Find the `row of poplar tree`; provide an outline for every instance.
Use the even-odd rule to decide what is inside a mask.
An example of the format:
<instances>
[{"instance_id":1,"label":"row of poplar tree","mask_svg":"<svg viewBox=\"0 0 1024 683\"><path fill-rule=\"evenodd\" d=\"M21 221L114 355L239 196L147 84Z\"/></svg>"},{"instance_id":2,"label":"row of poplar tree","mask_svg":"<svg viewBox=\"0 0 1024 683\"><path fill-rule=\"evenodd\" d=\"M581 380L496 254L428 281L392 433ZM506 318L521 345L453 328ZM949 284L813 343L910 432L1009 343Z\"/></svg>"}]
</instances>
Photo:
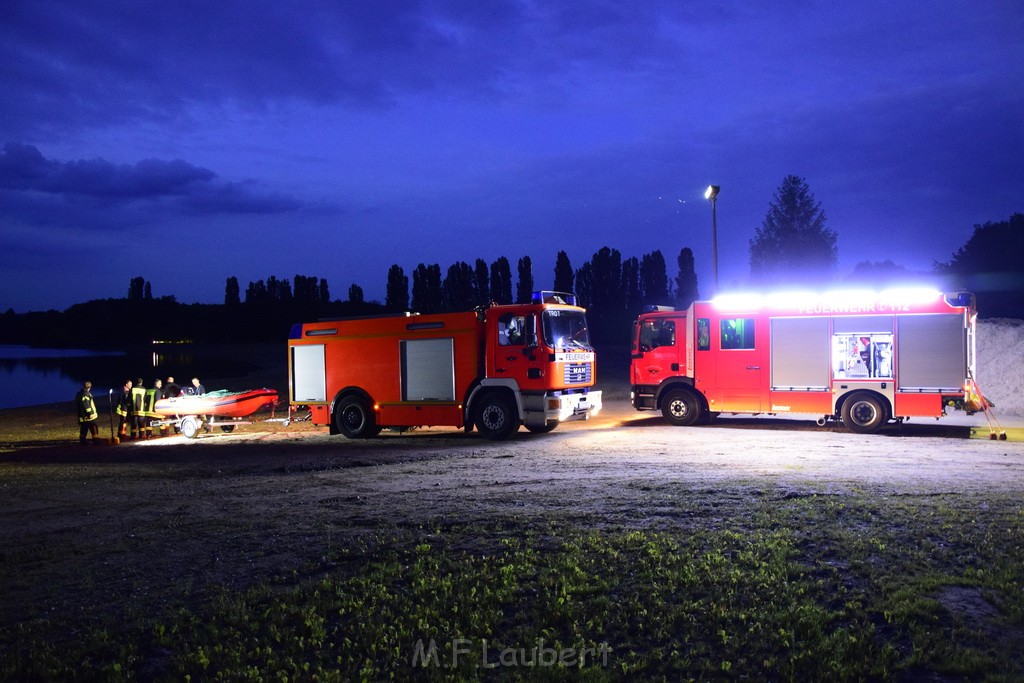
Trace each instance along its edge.
<instances>
[{"instance_id":1,"label":"row of poplar tree","mask_svg":"<svg viewBox=\"0 0 1024 683\"><path fill-rule=\"evenodd\" d=\"M578 269L574 269L566 252L558 251L550 290L577 293L580 305L588 309L588 318L595 338L613 339L622 336L616 332L628 330L629 323L647 304L670 305L684 308L700 296L691 248L683 248L677 258L678 274L670 279L665 259L659 250L637 257L623 258L619 250L604 246ZM535 289L548 289L545 282L535 283L532 259L525 255L517 261L517 278L514 287L510 261L503 255L489 264L484 259L476 259L473 265L463 261L451 264L443 274L440 264L418 264L408 276L402 266L394 263L388 271L384 310L398 312L410 310L421 313L461 311L489 305L529 302ZM285 304L316 307L332 303L327 279L296 275L293 281L275 276L247 284L244 301L246 305ZM229 277L226 284L225 305L232 306L243 303L237 278ZM348 290L348 305L357 306L365 304L362 289L353 283Z\"/></svg>"}]
</instances>

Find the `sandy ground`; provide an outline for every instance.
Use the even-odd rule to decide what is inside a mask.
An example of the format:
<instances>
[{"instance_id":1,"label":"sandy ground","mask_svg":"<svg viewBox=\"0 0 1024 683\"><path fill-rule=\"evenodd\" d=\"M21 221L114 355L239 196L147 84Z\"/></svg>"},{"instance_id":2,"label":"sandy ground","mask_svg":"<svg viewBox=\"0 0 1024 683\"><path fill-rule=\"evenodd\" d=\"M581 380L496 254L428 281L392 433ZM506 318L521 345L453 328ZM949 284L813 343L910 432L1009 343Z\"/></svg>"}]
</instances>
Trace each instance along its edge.
<instances>
[{"instance_id":1,"label":"sandy ground","mask_svg":"<svg viewBox=\"0 0 1024 683\"><path fill-rule=\"evenodd\" d=\"M559 520L590 527L657 527L676 524L668 499L698 493L713 504L742 505L751 495L784 497L814 492L868 491L886 495L928 495L936 493L1017 492L1024 490L1024 446L1017 431L1006 442L968 437L986 424L981 416L914 423L874 436L856 436L840 426L818 427L807 419L721 418L712 426L672 428L657 415L632 411L623 387L607 391L605 411L590 421L564 424L548 435L533 435L523 430L510 440L496 443L452 429L423 429L403 434L385 432L377 439L350 441L307 423L262 423L187 439L177 436L111 446L78 446L72 435L64 442L41 441L0 455L0 575L7 587L0 629L57 613L89 615L112 607L151 614L179 602L194 602L211 586L243 586L319 563L334 549L366 533L423 533L433 525L529 527Z\"/></svg>"}]
</instances>

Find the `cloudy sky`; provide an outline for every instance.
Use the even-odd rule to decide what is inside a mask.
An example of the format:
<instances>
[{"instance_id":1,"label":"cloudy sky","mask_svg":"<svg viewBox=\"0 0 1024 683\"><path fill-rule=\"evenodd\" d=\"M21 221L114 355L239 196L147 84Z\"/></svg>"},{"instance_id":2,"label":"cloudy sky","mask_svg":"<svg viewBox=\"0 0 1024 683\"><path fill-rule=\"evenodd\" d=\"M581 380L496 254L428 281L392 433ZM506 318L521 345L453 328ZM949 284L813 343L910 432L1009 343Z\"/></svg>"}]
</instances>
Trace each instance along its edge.
<instances>
[{"instance_id":1,"label":"cloudy sky","mask_svg":"<svg viewBox=\"0 0 1024 683\"><path fill-rule=\"evenodd\" d=\"M741 286L749 272L748 244L785 175L805 177L839 237L840 270L886 258L915 271L948 259L980 222L1004 220L1024 207L1024 5L1018 0L837 2L542 2L527 0L459 0L452 2L61 2L6 0L0 17L0 310L59 309L83 300L125 296L131 277L144 276L157 296L173 295L181 302L221 302L229 275L241 282L300 274L327 278L336 299L357 282L369 298L383 299L387 267L474 260L531 256L537 285L550 286L555 255L564 248L576 268L605 244L633 257L659 248L672 266L681 247L693 248L702 285L711 284L710 207L702 192L710 182L722 186L717 208L722 285Z\"/></svg>"}]
</instances>

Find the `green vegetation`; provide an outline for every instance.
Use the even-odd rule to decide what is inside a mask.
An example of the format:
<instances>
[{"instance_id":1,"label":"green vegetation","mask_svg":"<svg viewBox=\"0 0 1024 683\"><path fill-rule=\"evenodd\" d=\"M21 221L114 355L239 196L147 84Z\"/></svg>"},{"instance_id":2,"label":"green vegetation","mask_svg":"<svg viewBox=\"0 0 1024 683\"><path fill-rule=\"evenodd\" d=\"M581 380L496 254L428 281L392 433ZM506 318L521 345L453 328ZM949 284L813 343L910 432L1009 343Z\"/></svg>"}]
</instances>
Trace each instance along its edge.
<instances>
[{"instance_id":1,"label":"green vegetation","mask_svg":"<svg viewBox=\"0 0 1024 683\"><path fill-rule=\"evenodd\" d=\"M752 488L744 506L725 510L708 494L677 496L658 508L658 528L586 530L567 522L529 529L514 519L486 529L434 524L417 529L359 534L342 548L325 550L321 560L245 591L222 590L205 604L111 623L76 623L71 615L41 619L4 635L0 674L3 679L61 678L288 679L338 680L520 678L610 680L635 677L847 680L940 675L971 678L1018 679L1024 674L1020 645L1024 642L1024 507L1014 496L884 496L798 492L774 498Z\"/></svg>"}]
</instances>

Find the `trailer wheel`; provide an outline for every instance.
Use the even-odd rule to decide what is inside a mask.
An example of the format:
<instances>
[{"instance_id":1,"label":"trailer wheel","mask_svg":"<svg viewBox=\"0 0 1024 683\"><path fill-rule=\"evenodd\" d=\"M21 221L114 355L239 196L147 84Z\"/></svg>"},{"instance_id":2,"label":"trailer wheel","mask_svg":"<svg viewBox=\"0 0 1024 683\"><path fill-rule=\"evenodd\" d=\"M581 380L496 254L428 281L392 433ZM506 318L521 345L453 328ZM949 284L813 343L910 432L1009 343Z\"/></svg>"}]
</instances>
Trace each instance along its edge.
<instances>
[{"instance_id":1,"label":"trailer wheel","mask_svg":"<svg viewBox=\"0 0 1024 683\"><path fill-rule=\"evenodd\" d=\"M841 413L843 422L851 432L868 434L877 432L888 419L887 413L881 402L872 394L864 392L856 392L844 402Z\"/></svg>"},{"instance_id":2,"label":"trailer wheel","mask_svg":"<svg viewBox=\"0 0 1024 683\"><path fill-rule=\"evenodd\" d=\"M335 412L335 418L337 430L349 439L362 438L378 435L381 429L375 424L372 412L363 400L356 396L347 396L340 401Z\"/></svg>"},{"instance_id":3,"label":"trailer wheel","mask_svg":"<svg viewBox=\"0 0 1024 683\"><path fill-rule=\"evenodd\" d=\"M547 420L544 425L533 425L527 424L526 427L532 433L538 434L547 433L553 431L559 424L558 420Z\"/></svg>"},{"instance_id":4,"label":"trailer wheel","mask_svg":"<svg viewBox=\"0 0 1024 683\"><path fill-rule=\"evenodd\" d=\"M188 416L181 420L180 427L180 431L185 437L190 439L195 438L200 428L200 424L196 417Z\"/></svg>"},{"instance_id":5,"label":"trailer wheel","mask_svg":"<svg viewBox=\"0 0 1024 683\"><path fill-rule=\"evenodd\" d=\"M698 422L702 414L702 407L699 399L694 393L683 389L672 389L663 397L661 402L663 415L666 421L675 426L690 426Z\"/></svg>"},{"instance_id":6,"label":"trailer wheel","mask_svg":"<svg viewBox=\"0 0 1024 683\"><path fill-rule=\"evenodd\" d=\"M478 430L486 439L497 440L505 439L518 429L518 420L508 400L497 393L489 393L481 399L475 422Z\"/></svg>"}]
</instances>

